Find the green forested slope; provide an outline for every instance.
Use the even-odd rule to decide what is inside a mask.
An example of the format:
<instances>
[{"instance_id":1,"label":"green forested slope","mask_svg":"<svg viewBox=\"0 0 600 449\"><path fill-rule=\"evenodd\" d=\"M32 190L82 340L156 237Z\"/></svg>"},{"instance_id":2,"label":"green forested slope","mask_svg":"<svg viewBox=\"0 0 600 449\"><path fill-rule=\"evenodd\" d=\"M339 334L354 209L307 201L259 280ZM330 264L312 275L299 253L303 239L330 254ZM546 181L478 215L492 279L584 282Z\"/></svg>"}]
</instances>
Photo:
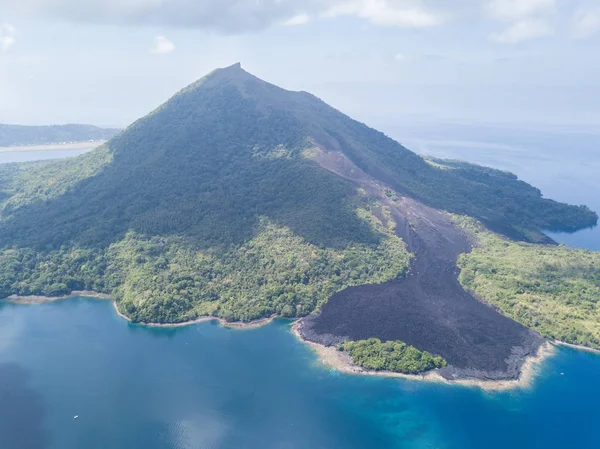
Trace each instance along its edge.
<instances>
[{"instance_id":1,"label":"green forested slope","mask_svg":"<svg viewBox=\"0 0 600 449\"><path fill-rule=\"evenodd\" d=\"M459 279L463 286L500 309L508 316L537 331L544 337L600 349L600 253L561 246L547 246L508 241L481 228L467 220L462 222L477 239L477 246L471 253L461 255L458 265L462 269Z\"/></svg>"},{"instance_id":2,"label":"green forested slope","mask_svg":"<svg viewBox=\"0 0 600 449\"><path fill-rule=\"evenodd\" d=\"M178 236L152 237L131 232L121 240L104 249L65 248L47 252L17 249L4 250L0 255L0 294L5 297L9 294L59 296L74 290L94 290L111 294L118 300L121 310L136 322L176 322L190 320L202 315L214 315L230 320L248 321L276 313L285 316L302 316L311 312L334 293L348 286L387 281L403 275L407 270L409 258L402 241L380 225L382 238L379 244L354 244L339 249L319 247L294 234L290 231L263 218L253 238L241 245L201 249L189 238Z\"/></svg>"},{"instance_id":3,"label":"green forested slope","mask_svg":"<svg viewBox=\"0 0 600 449\"><path fill-rule=\"evenodd\" d=\"M377 205L348 182L302 156L305 149L317 145L325 151L340 151L368 173L408 194L447 210L465 212L524 237L535 236L540 228L576 229L594 223L597 216L585 208L569 206L542 199L539 191L502 172L477 167L427 162L382 134L352 120L307 93L285 91L251 76L236 65L213 73L181 91L169 101L95 151L71 160L0 166L0 295L21 294L55 295L81 289L93 289L114 295L123 311L137 321L174 322L206 314L245 320L276 313L299 316L310 313L332 293L349 285L390 280L405 273L409 259L402 242L371 213Z\"/></svg>"}]
</instances>

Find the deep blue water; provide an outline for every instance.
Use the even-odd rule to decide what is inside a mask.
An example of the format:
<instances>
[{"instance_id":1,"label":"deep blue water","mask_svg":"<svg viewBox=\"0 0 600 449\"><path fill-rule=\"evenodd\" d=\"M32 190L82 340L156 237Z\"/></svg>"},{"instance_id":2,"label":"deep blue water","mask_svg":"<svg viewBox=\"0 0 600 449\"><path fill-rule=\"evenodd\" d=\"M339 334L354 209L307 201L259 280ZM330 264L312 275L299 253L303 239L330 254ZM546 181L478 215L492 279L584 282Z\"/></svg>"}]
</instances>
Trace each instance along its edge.
<instances>
[{"instance_id":1,"label":"deep blue water","mask_svg":"<svg viewBox=\"0 0 600 449\"><path fill-rule=\"evenodd\" d=\"M296 340L283 320L256 330L229 330L209 322L179 329L151 329L132 325L117 317L109 302L79 298L50 304L26 306L0 303L0 449L380 449L599 449L600 441L600 356L564 348L541 365L532 387L501 393L484 392L479 389L391 379L343 375L324 367L310 349ZM600 211L600 144L599 136L555 131L528 132L511 129L467 129L455 126L415 127L406 130L396 129L400 140L416 150L436 156L460 158L513 171L555 199L587 204ZM600 233L598 229L554 237L571 245L600 249Z\"/></svg>"},{"instance_id":2,"label":"deep blue water","mask_svg":"<svg viewBox=\"0 0 600 449\"><path fill-rule=\"evenodd\" d=\"M600 356L568 349L560 349L557 356L545 362L532 388L504 393L486 393L474 388L430 384L404 380L341 375L323 366L309 348L297 341L284 320L256 330L230 330L208 322L180 329L152 329L134 326L117 317L109 302L79 298L45 305L0 305L0 448L5 449L129 449L296 448L367 449L371 448L518 449L600 448Z\"/></svg>"}]
</instances>

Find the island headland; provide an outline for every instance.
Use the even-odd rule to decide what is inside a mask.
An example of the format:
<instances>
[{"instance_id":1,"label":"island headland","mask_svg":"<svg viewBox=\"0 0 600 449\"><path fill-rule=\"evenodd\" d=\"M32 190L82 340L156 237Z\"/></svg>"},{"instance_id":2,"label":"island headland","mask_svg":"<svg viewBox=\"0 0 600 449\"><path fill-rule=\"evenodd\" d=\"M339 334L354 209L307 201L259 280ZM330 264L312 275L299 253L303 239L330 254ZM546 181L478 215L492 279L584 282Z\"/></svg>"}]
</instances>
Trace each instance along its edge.
<instances>
[{"instance_id":1,"label":"island headland","mask_svg":"<svg viewBox=\"0 0 600 449\"><path fill-rule=\"evenodd\" d=\"M413 366L438 366L426 377L455 382L502 382L513 387L529 375L532 362L548 354L548 340L600 348L600 323L585 318L598 312L600 285L596 252L565 253L542 230L574 231L597 224L598 215L584 206L572 206L544 198L540 191L506 172L455 161L424 159L383 134L341 113L309 93L288 91L258 79L237 65L217 70L189 86L95 150L69 160L0 165L0 296L18 302L62 298L82 292L114 300L117 313L135 323L173 327L208 320L241 327L260 325L277 316L298 320L293 331L319 351L335 351L340 369L371 374L372 370L348 363L348 354L338 350L338 344L378 339L374 349L397 348L396 356ZM515 288L502 289L510 274L501 264L501 250L525 253L520 257L537 262ZM561 254L561 266L546 263L549 254ZM553 276L536 269L547 266Z\"/></svg>"},{"instance_id":2,"label":"island headland","mask_svg":"<svg viewBox=\"0 0 600 449\"><path fill-rule=\"evenodd\" d=\"M355 166L339 153L335 158L315 157L323 166L357 183L390 209L396 235L402 238L413 257L408 275L404 278L379 284L350 287L332 296L322 307L318 313L302 319L296 329L302 339L325 346L335 346L347 340L353 341L377 338L383 341L401 341L444 358L449 364L437 372L446 379L517 380L528 358L536 356L545 341L538 334L502 314L469 293L459 283L457 261L459 255L470 251L476 242L469 233L457 225L450 214L436 210L410 198L397 196L393 199L388 198L389 187L374 179Z\"/></svg>"}]
</instances>

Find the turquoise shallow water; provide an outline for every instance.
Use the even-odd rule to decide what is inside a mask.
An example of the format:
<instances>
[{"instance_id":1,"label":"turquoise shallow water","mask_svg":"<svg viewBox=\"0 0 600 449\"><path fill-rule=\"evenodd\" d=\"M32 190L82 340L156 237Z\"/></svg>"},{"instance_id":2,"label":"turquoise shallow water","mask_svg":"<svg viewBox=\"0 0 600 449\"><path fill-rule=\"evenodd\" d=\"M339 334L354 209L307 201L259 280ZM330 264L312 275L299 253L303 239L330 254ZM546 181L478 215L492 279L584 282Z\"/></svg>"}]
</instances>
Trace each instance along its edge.
<instances>
[{"instance_id":1,"label":"turquoise shallow water","mask_svg":"<svg viewBox=\"0 0 600 449\"><path fill-rule=\"evenodd\" d=\"M427 449L562 448L595 449L600 448L600 356L569 349L559 349L556 356L544 362L532 388L502 393L490 393L471 388L433 384L405 380L342 375L323 366L309 348L295 339L284 320L255 330L230 330L209 322L178 329L150 329L129 324L115 315L110 302L79 298L45 305L0 305L0 449L211 449L324 448L331 449L396 448Z\"/></svg>"}]
</instances>

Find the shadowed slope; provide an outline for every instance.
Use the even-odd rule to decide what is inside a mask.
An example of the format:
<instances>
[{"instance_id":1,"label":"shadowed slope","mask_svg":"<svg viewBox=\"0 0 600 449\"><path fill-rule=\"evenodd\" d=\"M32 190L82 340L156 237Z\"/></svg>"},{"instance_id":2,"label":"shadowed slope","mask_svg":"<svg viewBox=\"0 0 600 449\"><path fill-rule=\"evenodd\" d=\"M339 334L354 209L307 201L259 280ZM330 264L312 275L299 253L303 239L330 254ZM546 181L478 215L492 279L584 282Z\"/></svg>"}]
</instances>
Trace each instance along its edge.
<instances>
[{"instance_id":1,"label":"shadowed slope","mask_svg":"<svg viewBox=\"0 0 600 449\"><path fill-rule=\"evenodd\" d=\"M378 239L353 213L346 200L353 195L353 188L305 159L300 154L306 143L307 133L287 109L274 109L268 101L271 90L281 90L252 77L236 67L215 72L199 82L185 89L148 116L138 121L85 161L88 166L108 152L111 159L109 164L102 165L94 175L79 181L57 196L50 195L49 201L39 196L38 189L31 192L25 206L5 210L4 225L0 231L3 241L22 246L57 248L66 243L89 247L104 246L119 240L129 230L148 235L190 235L201 248L225 244L239 244L252 238L259 216L266 216L313 242L323 246L338 246L351 241L374 242ZM60 180L60 172L49 188L56 191L63 182L71 182L71 177ZM41 184L50 165L40 165L36 174ZM248 96L248 91L265 90L253 96Z\"/></svg>"}]
</instances>

